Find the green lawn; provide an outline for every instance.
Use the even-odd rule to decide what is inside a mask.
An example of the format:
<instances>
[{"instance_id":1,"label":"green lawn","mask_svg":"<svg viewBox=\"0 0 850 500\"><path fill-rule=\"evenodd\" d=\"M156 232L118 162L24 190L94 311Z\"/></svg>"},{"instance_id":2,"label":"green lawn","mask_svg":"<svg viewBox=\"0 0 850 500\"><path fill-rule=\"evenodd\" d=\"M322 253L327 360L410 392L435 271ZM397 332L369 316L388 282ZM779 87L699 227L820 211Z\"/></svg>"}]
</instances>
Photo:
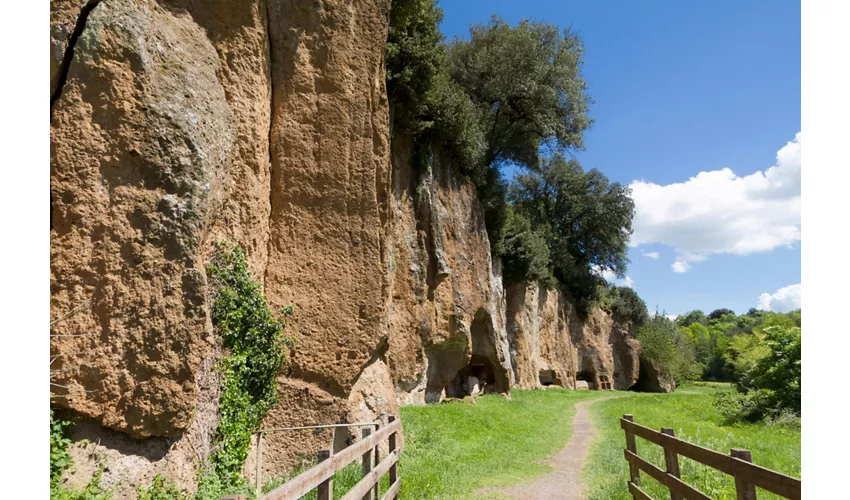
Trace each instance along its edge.
<instances>
[{"instance_id":1,"label":"green lawn","mask_svg":"<svg viewBox=\"0 0 850 500\"><path fill-rule=\"evenodd\" d=\"M625 439L618 420L625 413L633 414L636 422L651 428L673 427L680 438L725 453L734 447L751 449L755 463L800 478L800 430L756 425L725 426L713 403L714 394L730 388L724 384L687 385L671 394L644 394L631 392L589 391L569 391L558 388L541 391L513 390L510 402L497 394L480 397L475 405L458 402L401 408L405 445L399 464L399 473L402 480L401 499L441 499L474 498L478 489L516 484L544 474L551 469L540 461L560 450L571 436L571 426L577 402L598 398L614 398L594 403L589 409L599 435L592 445L584 472L588 498L592 500L631 500L626 488L628 469L623 454ZM680 461L683 479L716 499L735 499L734 486L730 477L682 457ZM334 498L339 498L360 479L359 463L355 463L335 476ZM637 438L639 454L663 468L663 455L660 447ZM655 498L669 498L669 492L644 474L643 487ZM760 490L759 499L776 498ZM486 498L498 498L497 494L488 494ZM384 477L382 492L388 486ZM316 498L313 491L306 498Z\"/></svg>"},{"instance_id":2,"label":"green lawn","mask_svg":"<svg viewBox=\"0 0 850 500\"><path fill-rule=\"evenodd\" d=\"M727 426L713 404L713 395L720 390L730 390L724 385L701 384L685 386L671 394L636 394L632 397L598 402L589 408L599 436L591 449L584 473L587 486L587 495L589 500L631 500L626 488L628 468L622 452L625 447L624 433L619 426L619 419L624 414L632 414L636 422L651 428L674 427L677 437L726 454L732 447L751 449L755 464L800 478L800 430L795 429L757 425L743 425ZM680 463L683 479L715 499L736 499L732 478L681 456ZM639 454L664 469L663 454L660 447L637 438ZM668 490L642 473L644 489L654 498L669 498ZM780 498L759 489L759 499Z\"/></svg>"},{"instance_id":3,"label":"green lawn","mask_svg":"<svg viewBox=\"0 0 850 500\"><path fill-rule=\"evenodd\" d=\"M401 408L405 439L405 448L400 460L399 473L402 480L401 498L407 499L462 498L474 496L475 491L484 487L509 485L545 473L552 469L538 462L561 449L570 437L575 402L611 395L605 392L569 391L558 388L541 391L512 390L510 401L498 395L489 395L478 398L476 405L458 402L423 406L408 406Z\"/></svg>"}]
</instances>

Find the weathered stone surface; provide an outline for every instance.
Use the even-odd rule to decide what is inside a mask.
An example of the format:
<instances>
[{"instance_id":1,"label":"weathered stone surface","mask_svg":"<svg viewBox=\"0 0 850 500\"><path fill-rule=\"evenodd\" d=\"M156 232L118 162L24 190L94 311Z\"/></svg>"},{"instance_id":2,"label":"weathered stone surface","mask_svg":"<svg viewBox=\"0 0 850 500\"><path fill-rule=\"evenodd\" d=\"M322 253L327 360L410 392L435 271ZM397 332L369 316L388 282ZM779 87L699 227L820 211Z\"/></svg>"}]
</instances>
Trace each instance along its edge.
<instances>
[{"instance_id":1,"label":"weathered stone surface","mask_svg":"<svg viewBox=\"0 0 850 500\"><path fill-rule=\"evenodd\" d=\"M514 374L517 386L526 389L534 389L552 385L575 389L577 358L577 352L571 338L566 313L566 305L562 296L558 291L542 288L536 283L525 284L519 283L507 287L507 328L510 341Z\"/></svg>"},{"instance_id":2,"label":"weathered stone surface","mask_svg":"<svg viewBox=\"0 0 850 500\"><path fill-rule=\"evenodd\" d=\"M507 391L512 384L507 336L504 326L504 297L498 265L492 262L483 214L474 186L463 178L440 151L435 151L433 163L427 173L417 174L410 162L411 146L408 139L398 133L393 139L394 238L390 262L393 280L391 289L390 334L387 356L400 402L407 403L438 401L447 395L456 397L461 395L460 383L470 370L482 370L488 379L488 389L498 392Z\"/></svg>"},{"instance_id":3,"label":"weathered stone surface","mask_svg":"<svg viewBox=\"0 0 850 500\"><path fill-rule=\"evenodd\" d=\"M577 379L587 381L591 389L601 390L606 389L625 390L630 388L637 382L639 374L639 344L633 336L631 324L616 321L609 313L595 307L585 320L580 319L572 303L566 302L567 318L573 342L577 350Z\"/></svg>"},{"instance_id":4,"label":"weathered stone surface","mask_svg":"<svg viewBox=\"0 0 850 500\"><path fill-rule=\"evenodd\" d=\"M340 0L318 2L283 0L269 3L273 95L270 139L272 164L269 250L265 278L266 296L276 308L292 305L295 311L288 332L297 342L287 375L280 383L285 387L308 384L330 402L321 414L310 412L309 400L281 398L280 406L265 424L287 421L300 425L346 421L365 416L359 407L349 413L349 395L366 390L365 401L382 393L382 388L365 385L355 390L355 385L388 341L386 325L390 170L389 112L386 97L383 51L388 29L390 0L372 0L353 3ZM299 452L328 447L324 441L289 433L275 437L280 455L263 456L269 471L280 474Z\"/></svg>"},{"instance_id":5,"label":"weathered stone surface","mask_svg":"<svg viewBox=\"0 0 850 500\"><path fill-rule=\"evenodd\" d=\"M635 385L635 389L642 392L670 393L675 389L676 385L674 380L669 376L664 374L657 370L654 364L641 357L640 362L640 371L639 378Z\"/></svg>"},{"instance_id":6,"label":"weathered stone surface","mask_svg":"<svg viewBox=\"0 0 850 500\"><path fill-rule=\"evenodd\" d=\"M88 6L88 10L96 6L99 0L90 2L86 0L51 0L50 9L50 81L51 103L56 94L67 67L62 67L72 60L68 49L71 39L80 18L88 14L83 10Z\"/></svg>"},{"instance_id":7,"label":"weathered stone surface","mask_svg":"<svg viewBox=\"0 0 850 500\"><path fill-rule=\"evenodd\" d=\"M59 403L135 437L177 435L189 426L198 394L196 380L198 369L211 344L204 265L201 255L207 231L225 195L225 180L235 137L234 119L217 76L218 58L203 29L188 16L169 11L152 2L100 2L88 16L86 27L76 44L66 84L51 113L51 312L54 319L79 307L77 312L51 328L54 335L88 335L81 337L54 337L51 354L59 356L52 366L58 373L53 381L70 389L53 391Z\"/></svg>"}]
</instances>

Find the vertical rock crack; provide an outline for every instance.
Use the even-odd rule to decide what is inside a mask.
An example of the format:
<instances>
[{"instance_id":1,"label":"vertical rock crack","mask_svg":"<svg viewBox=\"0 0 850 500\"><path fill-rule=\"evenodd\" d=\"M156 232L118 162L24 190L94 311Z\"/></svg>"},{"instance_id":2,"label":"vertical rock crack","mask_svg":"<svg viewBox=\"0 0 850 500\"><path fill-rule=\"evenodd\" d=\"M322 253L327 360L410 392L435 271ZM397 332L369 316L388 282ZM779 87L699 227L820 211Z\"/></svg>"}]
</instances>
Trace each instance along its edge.
<instances>
[{"instance_id":1,"label":"vertical rock crack","mask_svg":"<svg viewBox=\"0 0 850 500\"><path fill-rule=\"evenodd\" d=\"M52 113L54 105L58 100L66 83L71 63L73 59L74 49L79 38L85 29L88 17L93 10L102 0L89 0L82 8L79 15L60 64L57 84L51 96L50 107Z\"/></svg>"}]
</instances>

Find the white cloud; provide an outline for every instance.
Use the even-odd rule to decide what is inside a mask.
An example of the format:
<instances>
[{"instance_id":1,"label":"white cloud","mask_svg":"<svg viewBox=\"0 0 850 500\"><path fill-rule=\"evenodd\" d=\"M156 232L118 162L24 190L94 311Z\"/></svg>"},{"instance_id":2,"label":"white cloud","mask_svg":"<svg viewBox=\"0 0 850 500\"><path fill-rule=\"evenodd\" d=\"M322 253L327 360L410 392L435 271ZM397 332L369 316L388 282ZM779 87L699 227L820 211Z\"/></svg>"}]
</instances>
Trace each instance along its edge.
<instances>
[{"instance_id":1,"label":"white cloud","mask_svg":"<svg viewBox=\"0 0 850 500\"><path fill-rule=\"evenodd\" d=\"M649 258L654 260L658 260L660 258L660 254L657 252L645 252L641 251L642 255Z\"/></svg>"},{"instance_id":2,"label":"white cloud","mask_svg":"<svg viewBox=\"0 0 850 500\"><path fill-rule=\"evenodd\" d=\"M634 280L630 276L626 276L622 279L618 279L613 271L606 269L602 270L597 266L593 266L592 268L595 273L600 276L608 282L618 286L632 288L634 284Z\"/></svg>"},{"instance_id":3,"label":"white cloud","mask_svg":"<svg viewBox=\"0 0 850 500\"><path fill-rule=\"evenodd\" d=\"M787 312L801 308L801 284L794 284L779 289L774 294L764 293L760 295L757 307L760 310L780 312Z\"/></svg>"},{"instance_id":4,"label":"white cloud","mask_svg":"<svg viewBox=\"0 0 850 500\"><path fill-rule=\"evenodd\" d=\"M664 315L664 317L671 321L675 321L678 317L678 315L674 314L668 314ZM650 318L655 318L657 314L656 311L648 311L648 314Z\"/></svg>"},{"instance_id":5,"label":"white cloud","mask_svg":"<svg viewBox=\"0 0 850 500\"><path fill-rule=\"evenodd\" d=\"M778 151L775 166L740 178L728 168L709 172L701 172L687 181L664 186L644 181L635 181L630 184L636 209L630 245L634 247L646 244L660 243L674 247L678 255L672 267L675 272L686 272L692 263L703 260L712 254L726 254L745 255L791 245L801 239L800 201L801 163L801 135L798 131L794 139Z\"/></svg>"},{"instance_id":6,"label":"white cloud","mask_svg":"<svg viewBox=\"0 0 850 500\"><path fill-rule=\"evenodd\" d=\"M671 266L673 271L677 273L684 273L689 270L691 266L688 262L684 261L677 260Z\"/></svg>"}]
</instances>

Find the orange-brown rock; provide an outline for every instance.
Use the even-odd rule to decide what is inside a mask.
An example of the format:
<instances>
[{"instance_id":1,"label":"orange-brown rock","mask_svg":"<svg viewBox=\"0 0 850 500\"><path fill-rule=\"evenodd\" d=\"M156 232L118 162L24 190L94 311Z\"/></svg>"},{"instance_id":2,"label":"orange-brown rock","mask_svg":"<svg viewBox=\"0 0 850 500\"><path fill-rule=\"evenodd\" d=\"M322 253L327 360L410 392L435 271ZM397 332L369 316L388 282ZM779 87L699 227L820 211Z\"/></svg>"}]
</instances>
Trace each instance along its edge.
<instances>
[{"instance_id":1,"label":"orange-brown rock","mask_svg":"<svg viewBox=\"0 0 850 500\"><path fill-rule=\"evenodd\" d=\"M393 138L394 236L390 261L392 274L391 303L389 312L390 332L387 357L400 402L417 403L438 401L446 396L455 397L462 396L462 382L474 371L493 393L505 391L513 384L504 320L504 300L499 269L492 261L483 213L475 188L437 148L431 156L433 160L426 172L417 173L411 163L411 143L401 133Z\"/></svg>"},{"instance_id":2,"label":"orange-brown rock","mask_svg":"<svg viewBox=\"0 0 850 500\"><path fill-rule=\"evenodd\" d=\"M639 343L634 337L634 327L630 323L616 320L612 315L598 308L593 308L585 321L580 318L571 303L567 302L567 316L573 341L577 350L577 379L587 381L590 389L600 390L605 389L626 390L634 386L639 377L640 359Z\"/></svg>"},{"instance_id":3,"label":"orange-brown rock","mask_svg":"<svg viewBox=\"0 0 850 500\"><path fill-rule=\"evenodd\" d=\"M69 389L55 391L62 404L136 437L177 435L189 426L197 399L196 373L211 344L203 254L208 229L221 207L236 134L235 120L218 77L219 59L204 30L190 16L169 11L153 2L100 2L88 16L86 27L78 39L64 88L51 113L51 318L77 311L51 328L54 335L86 335L79 337L54 337L52 345L56 383Z\"/></svg>"},{"instance_id":4,"label":"orange-brown rock","mask_svg":"<svg viewBox=\"0 0 850 500\"><path fill-rule=\"evenodd\" d=\"M513 366L517 386L526 389L534 389L553 385L574 389L577 371L577 352L571 337L567 315L567 306L562 295L556 290L548 290L535 283L519 283L507 287L507 328L511 347Z\"/></svg>"}]
</instances>

